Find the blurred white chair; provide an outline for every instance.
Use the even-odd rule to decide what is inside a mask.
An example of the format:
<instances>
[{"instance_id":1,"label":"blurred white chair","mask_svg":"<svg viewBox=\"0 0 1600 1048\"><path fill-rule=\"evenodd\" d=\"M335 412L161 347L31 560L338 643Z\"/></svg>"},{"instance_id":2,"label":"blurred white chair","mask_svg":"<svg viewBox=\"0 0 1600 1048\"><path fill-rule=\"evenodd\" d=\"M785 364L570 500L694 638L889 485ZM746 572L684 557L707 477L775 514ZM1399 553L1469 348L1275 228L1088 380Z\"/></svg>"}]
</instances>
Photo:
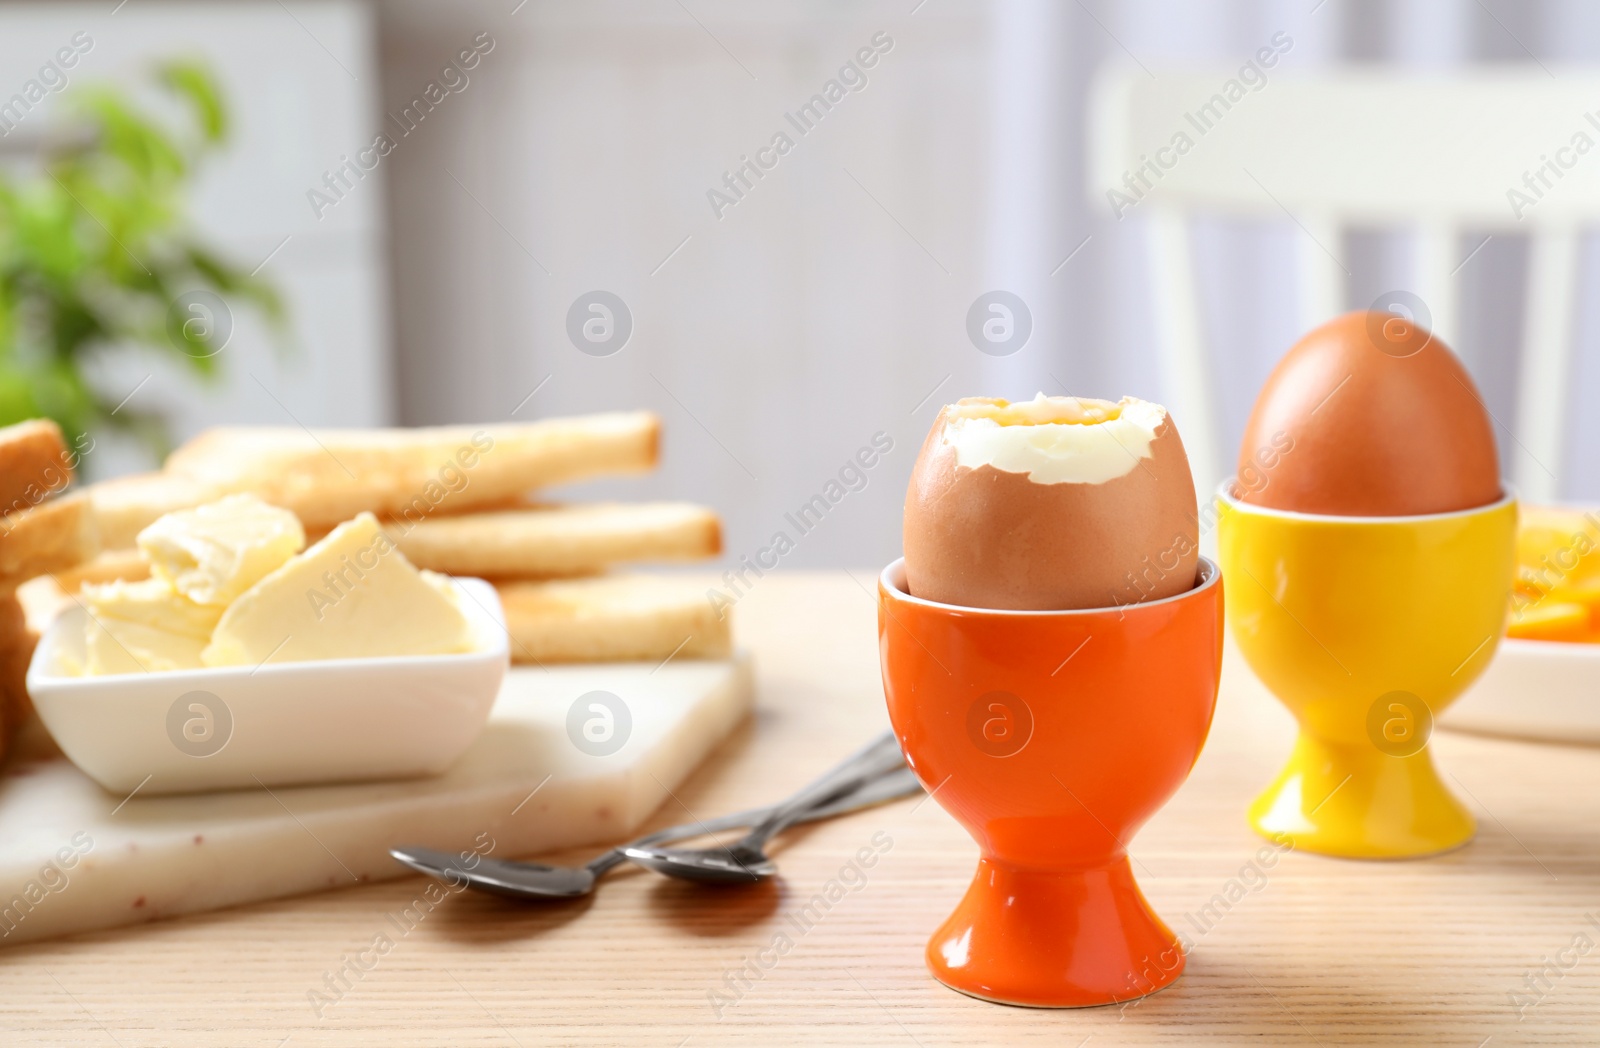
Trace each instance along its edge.
<instances>
[{"instance_id":1,"label":"blurred white chair","mask_svg":"<svg viewBox=\"0 0 1600 1048\"><path fill-rule=\"evenodd\" d=\"M1115 209L1108 192L1119 191L1122 216L1149 224L1162 367L1202 493L1231 472L1231 449L1223 448L1202 329L1187 219L1194 212L1292 220L1298 227L1303 330L1362 303L1346 304L1340 233L1346 225L1410 228L1421 236L1414 293L1426 303L1434 330L1449 342L1459 333L1458 272L1472 245L1462 243L1462 229L1529 235L1531 244L1517 406L1509 453L1513 480L1526 501L1554 500L1564 452L1579 232L1600 217L1600 72L1562 69L1559 80L1538 67L1488 67L1450 77L1409 75L1350 67L1314 75L1274 70L1265 86L1228 97L1229 72L1206 74L1107 70L1091 99L1089 189L1102 208Z\"/></svg>"}]
</instances>

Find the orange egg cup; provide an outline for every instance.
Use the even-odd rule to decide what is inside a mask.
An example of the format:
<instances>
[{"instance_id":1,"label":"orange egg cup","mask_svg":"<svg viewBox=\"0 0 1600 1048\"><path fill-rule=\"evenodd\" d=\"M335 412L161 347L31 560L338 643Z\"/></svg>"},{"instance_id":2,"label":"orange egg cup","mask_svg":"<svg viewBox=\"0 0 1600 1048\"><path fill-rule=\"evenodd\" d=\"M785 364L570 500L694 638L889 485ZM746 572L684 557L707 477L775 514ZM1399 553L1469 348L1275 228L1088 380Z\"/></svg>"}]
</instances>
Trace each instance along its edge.
<instances>
[{"instance_id":1,"label":"orange egg cup","mask_svg":"<svg viewBox=\"0 0 1600 1048\"><path fill-rule=\"evenodd\" d=\"M1202 558L1196 587L1173 598L1128 606L1074 611L1003 611L945 605L912 597L906 592L903 560L889 565L879 581L880 655L890 718L910 765L933 798L972 834L980 849L978 868L965 896L928 943L925 960L936 979L961 992L994 1002L1039 1007L1085 1007L1126 1001L1158 990L1174 981L1185 967L1181 943L1144 900L1129 866L1126 843L1186 779L1207 737L1216 701L1223 635L1222 580L1215 564Z\"/></svg>"}]
</instances>

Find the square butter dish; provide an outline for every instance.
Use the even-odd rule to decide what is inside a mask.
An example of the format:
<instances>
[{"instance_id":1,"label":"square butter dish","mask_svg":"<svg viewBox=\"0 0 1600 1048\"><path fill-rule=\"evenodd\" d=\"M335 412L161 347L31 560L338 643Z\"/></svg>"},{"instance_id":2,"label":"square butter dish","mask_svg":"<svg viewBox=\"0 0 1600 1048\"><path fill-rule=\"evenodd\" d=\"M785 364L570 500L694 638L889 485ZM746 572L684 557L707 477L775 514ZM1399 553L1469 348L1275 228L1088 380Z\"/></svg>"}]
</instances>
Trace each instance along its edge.
<instances>
[{"instance_id":1,"label":"square butter dish","mask_svg":"<svg viewBox=\"0 0 1600 1048\"><path fill-rule=\"evenodd\" d=\"M483 730L510 662L508 641L497 591L481 579L451 579L477 642L472 651L458 654L351 658L99 676L76 676L70 668L82 664L87 610L77 605L61 613L41 638L27 673L27 686L40 717L69 760L110 792L152 794L401 778L443 773Z\"/></svg>"}]
</instances>

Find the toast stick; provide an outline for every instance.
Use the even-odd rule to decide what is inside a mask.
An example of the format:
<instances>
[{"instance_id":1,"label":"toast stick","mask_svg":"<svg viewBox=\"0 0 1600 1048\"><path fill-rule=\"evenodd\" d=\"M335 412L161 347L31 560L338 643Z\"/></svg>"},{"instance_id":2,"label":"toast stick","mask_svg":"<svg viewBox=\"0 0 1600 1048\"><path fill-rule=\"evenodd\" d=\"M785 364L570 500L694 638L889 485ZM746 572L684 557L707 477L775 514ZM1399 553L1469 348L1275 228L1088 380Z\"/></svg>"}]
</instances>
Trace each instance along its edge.
<instances>
[{"instance_id":1,"label":"toast stick","mask_svg":"<svg viewBox=\"0 0 1600 1048\"><path fill-rule=\"evenodd\" d=\"M659 419L646 411L550 419L532 423L380 430L306 430L271 428L226 428L209 430L170 455L165 472L211 495L247 491L296 513L309 529L331 527L364 511L414 523L436 514L505 503L533 489L598 476L649 471L658 461Z\"/></svg>"},{"instance_id":2,"label":"toast stick","mask_svg":"<svg viewBox=\"0 0 1600 1048\"><path fill-rule=\"evenodd\" d=\"M625 661L630 660L662 661L671 658L725 658L731 651L730 619L713 608L696 582L667 576L634 575L542 582L519 581L497 583L511 640L513 662Z\"/></svg>"},{"instance_id":3,"label":"toast stick","mask_svg":"<svg viewBox=\"0 0 1600 1048\"><path fill-rule=\"evenodd\" d=\"M385 530L413 565L455 575L532 578L572 577L598 573L617 563L646 561L686 561L714 556L721 551L720 523L714 511L686 503L646 503L638 504L580 504L431 517L412 524L402 520L385 522Z\"/></svg>"}]
</instances>

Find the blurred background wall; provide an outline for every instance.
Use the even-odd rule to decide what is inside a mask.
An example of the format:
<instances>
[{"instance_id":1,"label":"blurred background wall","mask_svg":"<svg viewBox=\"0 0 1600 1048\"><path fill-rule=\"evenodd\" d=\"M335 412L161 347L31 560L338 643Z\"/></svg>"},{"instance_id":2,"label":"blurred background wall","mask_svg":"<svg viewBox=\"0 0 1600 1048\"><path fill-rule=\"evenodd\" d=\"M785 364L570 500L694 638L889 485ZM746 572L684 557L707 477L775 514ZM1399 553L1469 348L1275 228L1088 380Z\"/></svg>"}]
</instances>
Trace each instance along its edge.
<instances>
[{"instance_id":1,"label":"blurred background wall","mask_svg":"<svg viewBox=\"0 0 1600 1048\"><path fill-rule=\"evenodd\" d=\"M784 561L785 567L874 566L898 554L899 507L912 460L939 404L966 394L1169 397L1155 352L1145 239L1136 214L1120 221L1085 188L1086 99L1102 64L1231 71L1279 31L1292 39L1281 72L1358 61L1442 70L1475 63L1595 62L1600 56L1600 6L1580 0L1216 0L1202 5L1176 0L764 0L421 0L171 3L0 4L0 98L10 94L67 36L86 28L97 43L74 75L132 82L139 65L165 53L201 53L219 71L238 124L228 151L203 175L195 221L236 259L276 279L289 298L292 334L282 352L245 316L213 387L133 354L105 361L102 379L170 404L179 437L220 420L320 426L522 419L623 407L652 407L666 420L665 466L657 475L586 490L702 500L724 512L730 560L755 549L880 431L894 448ZM1298 336L1294 222L1201 221L1194 243L1229 444L1272 363ZM1462 351L1498 420L1512 425L1526 243L1497 234L1463 266ZM1600 420L1580 406L1600 396L1600 295L1582 294L1564 496L1600 498ZM1341 245L1352 308L1407 284L1413 239L1407 231L1354 230ZM1030 341L1009 357L981 354L967 335L968 308L994 288L1020 295L1033 317ZM620 298L632 323L625 345L573 341L595 290ZM394 147L330 207L307 194L382 133ZM851 82L830 111L801 110L833 78ZM127 447L93 463L100 474L137 467L141 452ZM1600 281L1592 240L1579 277L1586 291ZM792 148L765 153L781 132Z\"/></svg>"},{"instance_id":2,"label":"blurred background wall","mask_svg":"<svg viewBox=\"0 0 1600 1048\"><path fill-rule=\"evenodd\" d=\"M190 208L204 236L242 268L274 282L288 300L290 331L275 341L258 315L243 307L233 309L234 332L217 359L221 376L214 382L200 381L176 355L133 346L105 354L93 364L94 378L113 403L130 394L127 406L169 412L177 438L229 421L319 425L376 425L395 419L393 332L383 187L376 183L316 217L304 194L341 155L368 141L378 98L376 22L371 8L353 3L126 3L0 4L0 105L21 95L62 46L77 35L86 48L61 84L28 110L10 109L0 141L0 163L31 174L37 152L59 126L74 87L101 82L117 83L146 108L170 117L171 101L152 89L150 66L168 57L202 57L219 78L234 124L226 147L200 167ZM98 433L84 468L94 477L149 467L150 455L138 442Z\"/></svg>"}]
</instances>

